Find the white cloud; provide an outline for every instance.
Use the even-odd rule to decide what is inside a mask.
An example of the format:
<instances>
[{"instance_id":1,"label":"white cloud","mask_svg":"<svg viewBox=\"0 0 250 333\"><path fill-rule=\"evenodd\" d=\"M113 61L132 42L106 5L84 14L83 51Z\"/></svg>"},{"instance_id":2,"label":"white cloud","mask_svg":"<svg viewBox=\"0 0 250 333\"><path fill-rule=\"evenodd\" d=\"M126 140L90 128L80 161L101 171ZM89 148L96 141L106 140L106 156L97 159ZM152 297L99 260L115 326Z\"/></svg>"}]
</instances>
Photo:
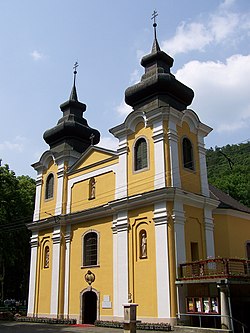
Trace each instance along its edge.
<instances>
[{"instance_id":1,"label":"white cloud","mask_svg":"<svg viewBox=\"0 0 250 333\"><path fill-rule=\"evenodd\" d=\"M234 34L236 30L240 23L240 17L238 14L232 13L227 13L223 14L219 14L213 15L212 14L210 22L208 24L213 41L220 42L224 40L230 35Z\"/></svg>"},{"instance_id":2,"label":"white cloud","mask_svg":"<svg viewBox=\"0 0 250 333\"><path fill-rule=\"evenodd\" d=\"M30 53L30 54L34 61L37 61L42 59L43 57L44 59L44 55L36 50L34 50L34 51Z\"/></svg>"},{"instance_id":3,"label":"white cloud","mask_svg":"<svg viewBox=\"0 0 250 333\"><path fill-rule=\"evenodd\" d=\"M27 142L26 138L18 136L13 140L11 141L6 140L1 143L0 144L0 151L12 151L19 152L19 153L23 151L25 146L26 140Z\"/></svg>"},{"instance_id":4,"label":"white cloud","mask_svg":"<svg viewBox=\"0 0 250 333\"><path fill-rule=\"evenodd\" d=\"M112 150L115 150L116 152L118 145L118 140L116 138L109 136L111 137L101 137L100 143L96 146L100 146L100 147Z\"/></svg>"},{"instance_id":5,"label":"white cloud","mask_svg":"<svg viewBox=\"0 0 250 333\"><path fill-rule=\"evenodd\" d=\"M195 98L191 107L196 111L202 121L213 127L216 132L232 133L243 129L250 128L250 110L249 97L250 75L250 55L245 56L241 55L235 55L228 58L225 63L212 61L206 62L192 61L188 63L176 73L176 77L182 82L191 87L195 92Z\"/></svg>"},{"instance_id":6,"label":"white cloud","mask_svg":"<svg viewBox=\"0 0 250 333\"><path fill-rule=\"evenodd\" d=\"M136 52L136 56L138 60L142 60L140 59L147 53L145 51L141 50L137 50Z\"/></svg>"},{"instance_id":7,"label":"white cloud","mask_svg":"<svg viewBox=\"0 0 250 333\"><path fill-rule=\"evenodd\" d=\"M180 26L177 28L176 35L172 38L162 42L162 49L173 56L178 53L184 53L190 51L200 49L198 50L203 50L204 47L211 42L212 38L210 33L203 24L199 23L188 23L182 22Z\"/></svg>"},{"instance_id":8,"label":"white cloud","mask_svg":"<svg viewBox=\"0 0 250 333\"><path fill-rule=\"evenodd\" d=\"M138 69L135 69L130 75L130 84L134 84L139 82L140 80L140 74Z\"/></svg>"},{"instance_id":9,"label":"white cloud","mask_svg":"<svg viewBox=\"0 0 250 333\"><path fill-rule=\"evenodd\" d=\"M249 21L249 13L240 14L232 11L230 8L234 2L233 0L226 0L217 8L216 12L212 13L205 18L200 19L196 22L188 23L190 22L183 22L177 27L175 35L171 38L162 42L162 49L173 56L179 53L186 53L195 50L204 51L205 47L213 44L224 43L226 42L232 44L238 43L245 36L249 35L250 24Z\"/></svg>"},{"instance_id":10,"label":"white cloud","mask_svg":"<svg viewBox=\"0 0 250 333\"><path fill-rule=\"evenodd\" d=\"M122 116L127 116L132 110L132 108L128 105L124 102L126 101L123 101L115 108L116 112Z\"/></svg>"},{"instance_id":11,"label":"white cloud","mask_svg":"<svg viewBox=\"0 0 250 333\"><path fill-rule=\"evenodd\" d=\"M230 8L235 2L235 0L224 0L223 3L222 2L219 6L219 10L220 9L222 10Z\"/></svg>"}]
</instances>

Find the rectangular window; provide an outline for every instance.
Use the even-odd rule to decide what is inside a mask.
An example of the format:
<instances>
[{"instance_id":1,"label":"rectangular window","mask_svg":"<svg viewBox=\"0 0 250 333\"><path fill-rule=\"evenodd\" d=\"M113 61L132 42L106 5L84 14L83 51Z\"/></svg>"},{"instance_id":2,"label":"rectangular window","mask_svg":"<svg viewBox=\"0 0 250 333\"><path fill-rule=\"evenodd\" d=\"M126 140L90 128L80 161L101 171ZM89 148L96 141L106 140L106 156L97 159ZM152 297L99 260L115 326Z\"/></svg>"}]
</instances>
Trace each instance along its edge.
<instances>
[{"instance_id":1,"label":"rectangular window","mask_svg":"<svg viewBox=\"0 0 250 333\"><path fill-rule=\"evenodd\" d=\"M199 253L198 246L198 242L191 242L191 261L198 261L199 259Z\"/></svg>"}]
</instances>

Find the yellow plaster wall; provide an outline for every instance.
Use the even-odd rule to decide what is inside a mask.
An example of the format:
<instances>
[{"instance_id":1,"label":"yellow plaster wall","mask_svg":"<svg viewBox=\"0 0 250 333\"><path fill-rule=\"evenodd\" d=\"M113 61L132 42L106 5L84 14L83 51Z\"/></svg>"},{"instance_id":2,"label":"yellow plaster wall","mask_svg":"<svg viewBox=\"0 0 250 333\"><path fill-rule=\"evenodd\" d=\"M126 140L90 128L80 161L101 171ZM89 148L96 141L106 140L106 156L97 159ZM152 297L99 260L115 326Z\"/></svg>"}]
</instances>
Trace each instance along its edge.
<instances>
[{"instance_id":1,"label":"yellow plaster wall","mask_svg":"<svg viewBox=\"0 0 250 333\"><path fill-rule=\"evenodd\" d=\"M129 236L129 291L132 293L133 301L139 304L138 311L138 316L147 317L157 317L156 280L156 276L155 239L155 231L153 219L153 206L149 206L142 209L133 210L129 212L129 221L130 225ZM139 234L141 230L145 230L147 233L147 258L140 258L140 249Z\"/></svg>"},{"instance_id":2,"label":"yellow plaster wall","mask_svg":"<svg viewBox=\"0 0 250 333\"><path fill-rule=\"evenodd\" d=\"M114 310L110 309L102 309L103 295L109 295L113 305L113 241L112 243L113 236L111 227L112 223L111 218L108 217L104 217L100 220L90 221L82 224L72 225L71 259L70 262L70 274L69 297L69 313L72 315L80 315L80 292L89 287L84 278L85 275L89 269L95 274L95 280L91 286L99 292L100 292L100 316L112 316ZM99 233L100 239L99 256L99 266L86 267L82 268L82 235L89 230L93 230Z\"/></svg>"},{"instance_id":3,"label":"yellow plaster wall","mask_svg":"<svg viewBox=\"0 0 250 333\"><path fill-rule=\"evenodd\" d=\"M183 122L182 126L177 126L177 131L179 139L179 143L178 147L179 153L179 165L182 188L182 189L187 191L196 193L200 194L201 193L200 170L199 157L198 152L198 148L197 135L191 132L189 126L186 122ZM191 142L193 147L194 169L195 170L190 170L183 167L182 141L182 137L187 137Z\"/></svg>"},{"instance_id":4,"label":"yellow plaster wall","mask_svg":"<svg viewBox=\"0 0 250 333\"><path fill-rule=\"evenodd\" d=\"M90 179L83 180L74 184L71 190L72 191L71 202L71 212L75 212L99 206L104 204L115 199L115 175L112 171L95 177L95 199L89 199L89 183Z\"/></svg>"},{"instance_id":5,"label":"yellow plaster wall","mask_svg":"<svg viewBox=\"0 0 250 333\"><path fill-rule=\"evenodd\" d=\"M215 250L216 256L224 257L228 257L235 258L233 257L242 258L246 258L246 242L250 240L250 220L245 217L234 216L226 215L214 214L215 234Z\"/></svg>"},{"instance_id":6,"label":"yellow plaster wall","mask_svg":"<svg viewBox=\"0 0 250 333\"><path fill-rule=\"evenodd\" d=\"M52 215L56 214L55 213L56 202L57 190L57 174L58 168L56 164L55 165L53 161L51 161L49 165L47 170L43 173L42 180L41 200L40 211L40 219L48 218L50 216L44 212L46 212ZM53 198L49 199L45 199L46 181L47 177L51 172L54 176L54 187Z\"/></svg>"},{"instance_id":7,"label":"yellow plaster wall","mask_svg":"<svg viewBox=\"0 0 250 333\"><path fill-rule=\"evenodd\" d=\"M39 234L39 243L38 260L37 271L36 296L36 313L39 313L39 315L50 315L50 299L51 291L52 269L52 258L53 252L52 254L53 247L51 237L52 239L52 230L42 231ZM44 249L47 244L50 248L49 263L49 268L44 268Z\"/></svg>"},{"instance_id":8,"label":"yellow plaster wall","mask_svg":"<svg viewBox=\"0 0 250 333\"><path fill-rule=\"evenodd\" d=\"M198 208L186 205L184 205L185 217L186 217L185 226L185 232L186 250L186 254L187 262L191 262L191 242L197 242L198 244L199 259L205 259L206 257L205 238L203 210Z\"/></svg>"},{"instance_id":9,"label":"yellow plaster wall","mask_svg":"<svg viewBox=\"0 0 250 333\"><path fill-rule=\"evenodd\" d=\"M147 192L154 189L154 175L155 171L154 164L154 146L152 136L152 129L148 127L145 129L143 121L137 125L134 133L128 136L128 152L129 150L128 157L128 195L134 195L140 193ZM143 170L134 172L134 165L133 161L134 157L133 148L134 150L134 144L137 138L143 136L147 138L148 144L149 154L149 158L148 163L149 161L148 169Z\"/></svg>"},{"instance_id":10,"label":"yellow plaster wall","mask_svg":"<svg viewBox=\"0 0 250 333\"><path fill-rule=\"evenodd\" d=\"M91 164L88 158L85 160L83 162L74 172L69 175L69 179L75 178L76 176L80 176L100 169L114 164L118 163L118 157L111 160L102 160L98 159L96 152L95 152L90 156ZM111 156L106 156L104 157L108 158ZM95 160L94 158L95 156Z\"/></svg>"},{"instance_id":11,"label":"yellow plaster wall","mask_svg":"<svg viewBox=\"0 0 250 333\"><path fill-rule=\"evenodd\" d=\"M113 157L113 155L103 152L98 151L96 150L92 150L83 160L77 167L77 169L80 169L85 167L90 166L96 163Z\"/></svg>"}]
</instances>

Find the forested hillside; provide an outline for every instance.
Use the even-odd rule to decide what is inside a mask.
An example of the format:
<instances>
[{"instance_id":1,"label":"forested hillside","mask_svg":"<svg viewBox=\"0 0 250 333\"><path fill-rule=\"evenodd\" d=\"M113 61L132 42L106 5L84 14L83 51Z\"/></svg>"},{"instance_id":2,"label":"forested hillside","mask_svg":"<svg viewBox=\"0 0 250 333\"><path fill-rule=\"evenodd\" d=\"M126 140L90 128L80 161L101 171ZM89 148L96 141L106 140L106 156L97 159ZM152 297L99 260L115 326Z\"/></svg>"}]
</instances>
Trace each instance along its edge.
<instances>
[{"instance_id":1,"label":"forested hillside","mask_svg":"<svg viewBox=\"0 0 250 333\"><path fill-rule=\"evenodd\" d=\"M29 239L30 241L30 233L26 228L25 223L31 222L34 208L35 184L34 180L27 176L23 176L17 177L13 171L9 169L8 165L0 166L0 281L1 285L0 292L0 302L5 299L27 300L29 273L30 251Z\"/></svg>"},{"instance_id":2,"label":"forested hillside","mask_svg":"<svg viewBox=\"0 0 250 333\"><path fill-rule=\"evenodd\" d=\"M250 207L250 142L234 145L229 145L222 147L215 147L215 149L211 148L207 151L207 161L208 179L209 183L217 187L225 192L246 206Z\"/></svg>"}]
</instances>

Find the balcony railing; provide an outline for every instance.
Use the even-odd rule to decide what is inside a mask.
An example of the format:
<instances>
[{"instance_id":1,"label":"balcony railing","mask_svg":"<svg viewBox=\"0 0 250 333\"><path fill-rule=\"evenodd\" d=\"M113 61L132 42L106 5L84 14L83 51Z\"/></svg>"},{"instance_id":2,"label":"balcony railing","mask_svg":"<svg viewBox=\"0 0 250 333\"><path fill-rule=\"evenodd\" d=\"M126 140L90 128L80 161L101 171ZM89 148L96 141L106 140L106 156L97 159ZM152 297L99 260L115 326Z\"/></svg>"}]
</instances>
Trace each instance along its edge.
<instances>
[{"instance_id":1,"label":"balcony railing","mask_svg":"<svg viewBox=\"0 0 250 333\"><path fill-rule=\"evenodd\" d=\"M180 275L178 280L211 279L218 278L237 278L250 279L250 260L239 259L229 258L217 258L213 259L209 259L187 263L181 264L180 267Z\"/></svg>"}]
</instances>

